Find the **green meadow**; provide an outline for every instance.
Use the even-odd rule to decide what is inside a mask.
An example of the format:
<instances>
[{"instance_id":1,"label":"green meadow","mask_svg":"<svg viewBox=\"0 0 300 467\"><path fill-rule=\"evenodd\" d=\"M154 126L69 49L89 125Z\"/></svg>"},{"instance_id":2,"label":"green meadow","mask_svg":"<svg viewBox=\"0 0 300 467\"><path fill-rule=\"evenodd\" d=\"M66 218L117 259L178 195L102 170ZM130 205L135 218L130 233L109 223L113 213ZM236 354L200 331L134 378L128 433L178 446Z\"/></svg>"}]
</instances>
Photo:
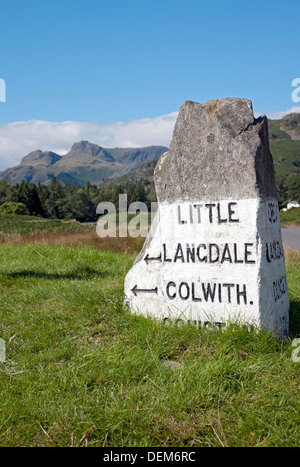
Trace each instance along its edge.
<instances>
[{"instance_id":1,"label":"green meadow","mask_svg":"<svg viewBox=\"0 0 300 467\"><path fill-rule=\"evenodd\" d=\"M300 208L292 208L287 211L283 212L283 211L280 212L281 224L284 226L299 226L300 224Z\"/></svg>"},{"instance_id":2,"label":"green meadow","mask_svg":"<svg viewBox=\"0 0 300 467\"><path fill-rule=\"evenodd\" d=\"M6 344L5 361L0 362L0 446L103 447L133 447L300 446L299 418L300 406L299 388L300 358L294 339L300 337L300 254L286 250L286 259L291 311L290 337L283 342L266 332L233 325L225 329L205 328L185 324L165 323L130 314L123 302L124 278L143 242L138 240L121 244L116 239L105 245L103 240L92 237L91 226L66 227L60 223L48 227L51 232L48 236L44 226L9 228L2 218L1 228L3 241L0 245L0 337Z\"/></svg>"}]
</instances>

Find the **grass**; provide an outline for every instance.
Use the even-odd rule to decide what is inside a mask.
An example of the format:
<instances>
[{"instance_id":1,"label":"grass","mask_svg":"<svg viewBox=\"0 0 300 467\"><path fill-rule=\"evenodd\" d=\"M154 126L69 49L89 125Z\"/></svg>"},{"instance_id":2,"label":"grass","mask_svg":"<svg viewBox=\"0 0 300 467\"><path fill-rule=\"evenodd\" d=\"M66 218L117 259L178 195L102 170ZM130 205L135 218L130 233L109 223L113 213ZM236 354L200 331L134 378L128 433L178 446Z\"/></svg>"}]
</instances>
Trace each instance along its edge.
<instances>
[{"instance_id":1,"label":"grass","mask_svg":"<svg viewBox=\"0 0 300 467\"><path fill-rule=\"evenodd\" d=\"M34 234L47 232L51 231L64 232L76 231L83 232L94 230L94 226L88 225L82 225L78 222L74 220L66 221L55 219L48 219L26 215L0 215L0 237L2 240L13 236L28 234Z\"/></svg>"},{"instance_id":2,"label":"grass","mask_svg":"<svg viewBox=\"0 0 300 467\"><path fill-rule=\"evenodd\" d=\"M130 314L123 304L123 290L124 278L136 255L133 243L127 249L105 250L92 243L80 241L75 246L67 242L67 236L55 245L53 232L45 243L6 242L0 245L0 337L6 341L6 363L0 363L0 446L157 446L161 447L242 446L300 446L299 417L300 404L299 395L300 362L292 361L292 339L300 335L300 254L290 251L286 252L288 281L291 301L291 336L286 342L280 342L267 332L254 332L242 327L231 326L224 330L199 328L195 326L168 324Z\"/></svg>"},{"instance_id":3,"label":"grass","mask_svg":"<svg viewBox=\"0 0 300 467\"><path fill-rule=\"evenodd\" d=\"M133 251L138 252L141 250L144 240L141 236L136 238L128 237L107 237L101 238L97 235L95 225L83 225L76 221L66 221L40 218L31 216L15 215L7 215L5 216L0 216L0 244L6 244L21 245L32 244L78 246L87 245L93 246L105 250L121 252Z\"/></svg>"},{"instance_id":4,"label":"grass","mask_svg":"<svg viewBox=\"0 0 300 467\"><path fill-rule=\"evenodd\" d=\"M281 211L280 214L281 222L282 226L299 226L300 224L300 208L292 208L286 211Z\"/></svg>"}]
</instances>

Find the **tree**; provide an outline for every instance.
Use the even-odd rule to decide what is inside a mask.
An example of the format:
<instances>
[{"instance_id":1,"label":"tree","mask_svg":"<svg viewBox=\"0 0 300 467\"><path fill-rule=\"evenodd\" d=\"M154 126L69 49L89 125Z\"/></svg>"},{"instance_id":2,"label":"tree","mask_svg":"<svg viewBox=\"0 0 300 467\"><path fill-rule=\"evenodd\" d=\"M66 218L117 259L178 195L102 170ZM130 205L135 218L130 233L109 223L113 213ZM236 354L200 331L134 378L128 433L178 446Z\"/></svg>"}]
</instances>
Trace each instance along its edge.
<instances>
[{"instance_id":1,"label":"tree","mask_svg":"<svg viewBox=\"0 0 300 467\"><path fill-rule=\"evenodd\" d=\"M287 192L289 200L297 201L300 202L300 174L290 174L287 178Z\"/></svg>"},{"instance_id":2,"label":"tree","mask_svg":"<svg viewBox=\"0 0 300 467\"><path fill-rule=\"evenodd\" d=\"M287 194L288 189L286 179L283 175L276 174L276 182L277 192L279 207L281 210L287 204L288 200L288 192Z\"/></svg>"},{"instance_id":3,"label":"tree","mask_svg":"<svg viewBox=\"0 0 300 467\"><path fill-rule=\"evenodd\" d=\"M59 181L54 177L53 177L48 187L48 197L44 203L45 209L48 217L56 218L60 219L64 217L61 211L61 206L63 198L64 200L65 195L63 187Z\"/></svg>"},{"instance_id":4,"label":"tree","mask_svg":"<svg viewBox=\"0 0 300 467\"><path fill-rule=\"evenodd\" d=\"M80 222L93 222L97 220L96 209L95 205L92 201L90 196L85 189L79 188L73 195L66 198L65 203L66 214L74 218Z\"/></svg>"},{"instance_id":5,"label":"tree","mask_svg":"<svg viewBox=\"0 0 300 467\"><path fill-rule=\"evenodd\" d=\"M30 213L25 205L25 204L17 202L8 201L0 205L0 215L27 215Z\"/></svg>"}]
</instances>

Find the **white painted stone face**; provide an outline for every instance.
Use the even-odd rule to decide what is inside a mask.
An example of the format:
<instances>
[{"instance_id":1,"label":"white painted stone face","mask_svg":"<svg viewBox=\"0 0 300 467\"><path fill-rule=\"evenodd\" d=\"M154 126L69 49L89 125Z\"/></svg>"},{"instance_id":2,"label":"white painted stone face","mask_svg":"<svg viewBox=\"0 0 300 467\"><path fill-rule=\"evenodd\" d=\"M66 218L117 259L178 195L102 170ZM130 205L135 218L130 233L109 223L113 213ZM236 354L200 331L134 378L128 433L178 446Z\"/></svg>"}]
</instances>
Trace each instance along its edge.
<instances>
[{"instance_id":1,"label":"white painted stone face","mask_svg":"<svg viewBox=\"0 0 300 467\"><path fill-rule=\"evenodd\" d=\"M159 160L154 172L154 178L158 202L158 211L143 248L125 279L125 297L132 311L162 319L196 321L205 327L215 322L220 328L231 322L236 322L274 331L280 338L288 334L289 302L280 224L273 159L269 147L268 123L265 116L254 119L251 102L246 99L225 98L199 104L187 100L180 108L169 150Z\"/></svg>"},{"instance_id":2,"label":"white painted stone face","mask_svg":"<svg viewBox=\"0 0 300 467\"><path fill-rule=\"evenodd\" d=\"M204 327L214 323L221 327L231 322L238 322L274 330L282 337L287 333L289 304L278 207L276 199L262 202L258 199L227 199L217 201L189 202L161 203L143 249L125 280L125 297L133 312L162 319L181 319L185 321L196 321Z\"/></svg>"}]
</instances>

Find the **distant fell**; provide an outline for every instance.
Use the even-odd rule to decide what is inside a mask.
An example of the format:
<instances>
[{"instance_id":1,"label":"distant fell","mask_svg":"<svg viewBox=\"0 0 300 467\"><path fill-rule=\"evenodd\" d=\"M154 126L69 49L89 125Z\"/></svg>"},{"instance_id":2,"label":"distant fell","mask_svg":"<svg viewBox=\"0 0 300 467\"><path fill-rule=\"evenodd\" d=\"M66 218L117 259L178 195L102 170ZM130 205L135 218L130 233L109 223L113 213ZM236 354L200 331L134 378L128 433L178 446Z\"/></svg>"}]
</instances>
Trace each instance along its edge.
<instances>
[{"instance_id":1,"label":"distant fell","mask_svg":"<svg viewBox=\"0 0 300 467\"><path fill-rule=\"evenodd\" d=\"M62 183L74 183L84 185L88 180L97 186L107 180L111 184L122 180L122 184L127 180L146 180L151 183L155 164L153 162L169 149L163 146L155 146L135 148L105 148L88 141L74 142L69 152L62 156L50 151L36 150L23 157L19 165L0 172L0 180L7 180L14 184L26 180L36 183L48 184L55 175ZM269 120L269 135L271 152L273 157L276 173L285 176L292 174L300 174L300 114L292 113L278 120ZM150 166L146 166L149 161Z\"/></svg>"},{"instance_id":2,"label":"distant fell","mask_svg":"<svg viewBox=\"0 0 300 467\"><path fill-rule=\"evenodd\" d=\"M300 113L293 113L284 117L281 122L280 129L286 133L290 136L292 140L297 141L295 140L300 140Z\"/></svg>"},{"instance_id":3,"label":"distant fell","mask_svg":"<svg viewBox=\"0 0 300 467\"><path fill-rule=\"evenodd\" d=\"M68 183L85 184L88 180L92 183L98 185L107 179L111 179L137 171L143 163L160 157L167 149L167 147L159 146L155 146L136 148L105 148L87 141L80 141L73 144L69 152L62 156L50 151L46 151L36 150L23 157L19 165L8 169L0 173L0 180L7 180L14 184L26 180L30 182L36 183L48 184L54 176L63 183Z\"/></svg>"},{"instance_id":4,"label":"distant fell","mask_svg":"<svg viewBox=\"0 0 300 467\"><path fill-rule=\"evenodd\" d=\"M269 120L269 131L270 147L274 162L276 173L285 176L294 173L300 173L300 114L293 113L287 115L279 120Z\"/></svg>"},{"instance_id":5,"label":"distant fell","mask_svg":"<svg viewBox=\"0 0 300 467\"><path fill-rule=\"evenodd\" d=\"M59 161L62 157L56 153L47 151L43 152L41 150L37 150L32 152L26 156L22 158L20 165L27 166L36 166L49 167Z\"/></svg>"}]
</instances>

